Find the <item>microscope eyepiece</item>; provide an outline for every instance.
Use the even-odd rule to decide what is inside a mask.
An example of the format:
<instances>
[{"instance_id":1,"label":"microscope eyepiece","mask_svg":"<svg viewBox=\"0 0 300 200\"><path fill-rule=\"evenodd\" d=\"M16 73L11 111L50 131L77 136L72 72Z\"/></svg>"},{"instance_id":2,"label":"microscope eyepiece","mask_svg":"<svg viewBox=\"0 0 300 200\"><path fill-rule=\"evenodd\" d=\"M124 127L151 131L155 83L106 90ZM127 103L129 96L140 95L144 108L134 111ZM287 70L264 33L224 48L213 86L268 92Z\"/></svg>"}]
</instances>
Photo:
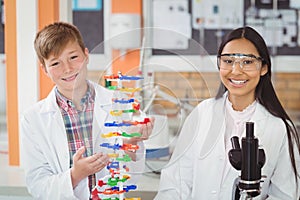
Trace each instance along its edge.
<instances>
[{"instance_id":1,"label":"microscope eyepiece","mask_svg":"<svg viewBox=\"0 0 300 200\"><path fill-rule=\"evenodd\" d=\"M246 122L246 137L249 138L254 138L254 122Z\"/></svg>"}]
</instances>

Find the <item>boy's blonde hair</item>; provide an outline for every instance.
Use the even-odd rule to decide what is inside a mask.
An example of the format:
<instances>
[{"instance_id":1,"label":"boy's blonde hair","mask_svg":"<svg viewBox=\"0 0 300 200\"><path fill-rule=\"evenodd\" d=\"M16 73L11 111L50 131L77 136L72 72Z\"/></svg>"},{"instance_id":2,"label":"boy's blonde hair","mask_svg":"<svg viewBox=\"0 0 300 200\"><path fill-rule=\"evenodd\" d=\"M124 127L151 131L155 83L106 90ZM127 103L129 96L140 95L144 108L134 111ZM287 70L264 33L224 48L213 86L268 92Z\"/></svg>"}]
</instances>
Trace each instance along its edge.
<instances>
[{"instance_id":1,"label":"boy's blonde hair","mask_svg":"<svg viewBox=\"0 0 300 200\"><path fill-rule=\"evenodd\" d=\"M43 66L45 68L45 64L44 59L48 59L50 55L54 55L55 56L59 55L66 45L70 42L77 42L83 51L83 53L85 49L85 45L81 34L77 27L69 23L63 22L55 22L51 24L46 26L41 30L38 32L34 41L34 47L37 54L39 60Z\"/></svg>"}]
</instances>

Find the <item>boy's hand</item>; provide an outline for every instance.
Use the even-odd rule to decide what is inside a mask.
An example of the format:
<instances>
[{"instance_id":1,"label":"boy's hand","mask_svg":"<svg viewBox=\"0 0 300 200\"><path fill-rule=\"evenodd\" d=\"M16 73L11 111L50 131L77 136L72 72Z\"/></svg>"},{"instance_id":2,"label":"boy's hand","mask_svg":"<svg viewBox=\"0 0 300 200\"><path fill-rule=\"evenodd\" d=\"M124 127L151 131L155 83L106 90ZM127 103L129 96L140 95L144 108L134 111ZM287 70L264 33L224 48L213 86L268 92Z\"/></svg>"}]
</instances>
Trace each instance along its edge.
<instances>
[{"instance_id":1,"label":"boy's hand","mask_svg":"<svg viewBox=\"0 0 300 200\"><path fill-rule=\"evenodd\" d=\"M82 147L74 154L73 159L73 166L71 169L71 176L73 188L75 188L81 180L89 176L90 175L100 171L101 170L108 164L109 160L109 159L108 155L104 155L103 153L97 153L91 156L87 157L83 157L83 155L85 151L85 147Z\"/></svg>"}]
</instances>

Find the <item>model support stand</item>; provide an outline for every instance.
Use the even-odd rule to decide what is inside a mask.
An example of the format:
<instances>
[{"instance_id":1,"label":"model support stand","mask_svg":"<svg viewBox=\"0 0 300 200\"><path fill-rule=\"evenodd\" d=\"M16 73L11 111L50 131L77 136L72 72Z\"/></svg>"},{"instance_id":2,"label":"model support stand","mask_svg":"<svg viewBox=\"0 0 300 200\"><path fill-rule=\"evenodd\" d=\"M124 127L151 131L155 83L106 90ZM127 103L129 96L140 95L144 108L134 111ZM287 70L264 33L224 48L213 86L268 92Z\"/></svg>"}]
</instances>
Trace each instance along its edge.
<instances>
[{"instance_id":1,"label":"model support stand","mask_svg":"<svg viewBox=\"0 0 300 200\"><path fill-rule=\"evenodd\" d=\"M257 197L260 193L260 183L262 182L261 169L265 163L265 154L263 149L258 149L258 139L254 137L254 122L246 122L246 137L242 137L242 147L240 149L239 138L235 136L231 138L232 145L233 149L230 150L228 154L231 165L236 169L241 171L241 176L236 179L233 190L233 199L235 200L252 199L252 197Z\"/></svg>"},{"instance_id":2,"label":"model support stand","mask_svg":"<svg viewBox=\"0 0 300 200\"><path fill-rule=\"evenodd\" d=\"M112 101L112 107L110 111L110 117L111 121L106 121L104 125L106 129L111 131L101 134L101 137L107 139L108 142L103 142L100 146L107 149L110 160L106 168L109 171L108 175L98 180L98 183L92 192L92 200L138 200L142 199L138 197L134 198L126 198L124 194L132 190L136 190L138 185L131 184L127 184L128 179L131 179L129 174L130 170L127 163L131 161L131 157L124 151L136 152L140 147L137 145L123 143L124 139L135 137L140 137L142 133L134 132L128 132L128 127L135 126L139 124L145 124L149 122L150 118L145 118L141 121L133 120L133 114L139 112L140 117L145 114L141 112L139 103L136 99L134 93L141 90L141 88L126 88L123 84L124 81L128 82L141 80L143 77L135 76L128 76L122 75L119 71L118 75L108 75L104 76L105 80L105 86L109 89L115 91Z\"/></svg>"}]
</instances>

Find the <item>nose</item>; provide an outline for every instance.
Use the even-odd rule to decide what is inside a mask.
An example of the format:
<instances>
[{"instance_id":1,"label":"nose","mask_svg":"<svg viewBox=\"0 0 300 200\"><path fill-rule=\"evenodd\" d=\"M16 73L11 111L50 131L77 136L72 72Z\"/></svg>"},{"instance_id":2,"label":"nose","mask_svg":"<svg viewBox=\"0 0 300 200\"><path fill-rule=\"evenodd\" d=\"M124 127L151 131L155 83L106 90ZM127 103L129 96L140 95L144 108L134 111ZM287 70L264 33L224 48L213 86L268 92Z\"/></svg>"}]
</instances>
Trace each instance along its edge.
<instances>
[{"instance_id":1,"label":"nose","mask_svg":"<svg viewBox=\"0 0 300 200\"><path fill-rule=\"evenodd\" d=\"M241 73L242 69L241 62L239 61L235 61L232 66L232 73Z\"/></svg>"},{"instance_id":2,"label":"nose","mask_svg":"<svg viewBox=\"0 0 300 200\"><path fill-rule=\"evenodd\" d=\"M64 71L71 71L73 68L72 64L68 61L66 61L63 63L64 67Z\"/></svg>"}]
</instances>

